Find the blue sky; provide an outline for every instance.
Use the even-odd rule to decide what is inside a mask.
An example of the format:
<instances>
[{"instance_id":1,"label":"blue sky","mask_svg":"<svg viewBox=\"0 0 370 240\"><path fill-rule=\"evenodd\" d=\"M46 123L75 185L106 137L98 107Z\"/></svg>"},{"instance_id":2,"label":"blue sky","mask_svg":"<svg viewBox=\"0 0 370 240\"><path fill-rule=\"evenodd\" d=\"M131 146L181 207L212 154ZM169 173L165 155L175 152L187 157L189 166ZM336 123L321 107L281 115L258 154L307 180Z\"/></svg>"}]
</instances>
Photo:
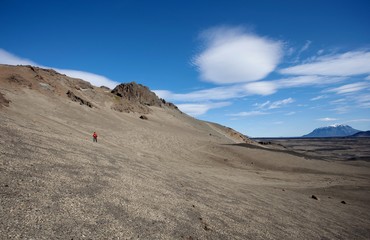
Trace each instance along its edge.
<instances>
[{"instance_id":1,"label":"blue sky","mask_svg":"<svg viewBox=\"0 0 370 240\"><path fill-rule=\"evenodd\" d=\"M30 64L55 69L68 75L85 79L98 86L103 85L111 87L118 83L135 81L147 86L160 96L175 103L185 112L199 119L216 122L233 128L252 137L300 136L320 127L337 123L349 125L360 130L370 130L370 1L295 1L291 0L281 1L126 1L61 1L52 4L48 1L30 1L2 0L0 10L0 63L11 64Z\"/></svg>"}]
</instances>

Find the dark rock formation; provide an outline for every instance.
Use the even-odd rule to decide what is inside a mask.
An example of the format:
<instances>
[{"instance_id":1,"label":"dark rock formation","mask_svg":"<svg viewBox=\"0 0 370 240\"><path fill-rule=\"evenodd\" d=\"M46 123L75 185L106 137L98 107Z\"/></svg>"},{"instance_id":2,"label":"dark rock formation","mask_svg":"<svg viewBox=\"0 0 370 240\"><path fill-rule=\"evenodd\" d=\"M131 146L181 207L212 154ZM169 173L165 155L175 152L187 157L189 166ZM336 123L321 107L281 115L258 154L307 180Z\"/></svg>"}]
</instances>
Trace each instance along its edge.
<instances>
[{"instance_id":1,"label":"dark rock formation","mask_svg":"<svg viewBox=\"0 0 370 240\"><path fill-rule=\"evenodd\" d=\"M116 95L125 99L126 99L131 102L136 102L144 105L151 106L161 106L161 100L157 97L155 93L149 90L149 88L140 84L135 83L135 82L121 84L115 87L111 92Z\"/></svg>"},{"instance_id":2,"label":"dark rock formation","mask_svg":"<svg viewBox=\"0 0 370 240\"><path fill-rule=\"evenodd\" d=\"M150 91L148 87L133 82L129 83L124 83L117 86L110 92L116 96L116 103L112 107L112 109L122 112L136 112L146 114L151 111L149 107L150 106L162 107L166 107L177 110L179 111L177 107L173 104L165 101L164 99L160 99L154 92Z\"/></svg>"},{"instance_id":3,"label":"dark rock formation","mask_svg":"<svg viewBox=\"0 0 370 240\"><path fill-rule=\"evenodd\" d=\"M83 99L77 96L71 91L67 90L69 91L66 93L69 98L73 101L81 103L79 104L81 105L85 105L91 108L94 106L90 103L90 102Z\"/></svg>"},{"instance_id":4,"label":"dark rock formation","mask_svg":"<svg viewBox=\"0 0 370 240\"><path fill-rule=\"evenodd\" d=\"M100 86L100 88L105 90L110 91L111 89L105 86Z\"/></svg>"},{"instance_id":5,"label":"dark rock formation","mask_svg":"<svg viewBox=\"0 0 370 240\"><path fill-rule=\"evenodd\" d=\"M0 91L0 108L2 108L2 106L6 106L7 108L9 105L10 101L6 99L2 93Z\"/></svg>"},{"instance_id":6,"label":"dark rock formation","mask_svg":"<svg viewBox=\"0 0 370 240\"><path fill-rule=\"evenodd\" d=\"M32 83L28 81L20 75L18 74L13 74L11 75L7 78L8 82L12 83L10 84L15 84L23 86L30 88L32 87Z\"/></svg>"},{"instance_id":7,"label":"dark rock formation","mask_svg":"<svg viewBox=\"0 0 370 240\"><path fill-rule=\"evenodd\" d=\"M142 115L138 118L145 120L148 120L148 117L144 115Z\"/></svg>"}]
</instances>

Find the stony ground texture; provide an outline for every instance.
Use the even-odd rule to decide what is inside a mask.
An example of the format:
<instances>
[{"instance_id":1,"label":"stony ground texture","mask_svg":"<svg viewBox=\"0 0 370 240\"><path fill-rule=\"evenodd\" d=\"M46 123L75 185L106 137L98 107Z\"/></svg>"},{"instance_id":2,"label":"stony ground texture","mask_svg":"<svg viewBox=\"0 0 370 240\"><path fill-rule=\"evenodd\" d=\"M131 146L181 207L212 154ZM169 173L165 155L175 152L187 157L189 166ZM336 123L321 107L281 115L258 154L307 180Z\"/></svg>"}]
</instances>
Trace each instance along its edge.
<instances>
[{"instance_id":1,"label":"stony ground texture","mask_svg":"<svg viewBox=\"0 0 370 240\"><path fill-rule=\"evenodd\" d=\"M0 93L11 102L0 109L0 239L368 239L370 235L370 177L369 166L359 161L357 166L334 161L309 159L283 152L272 151L252 145L240 146L229 134L229 129L196 120L175 110L152 107L147 120L140 119L138 114L113 111L109 101L103 100L110 95L102 89L75 90L77 95L90 101L95 107L91 108L69 100L61 89L59 95L49 89L35 89L35 85L18 88L6 85L1 78ZM95 131L99 134L98 143L93 143L91 134ZM314 194L319 200L312 199Z\"/></svg>"}]
</instances>

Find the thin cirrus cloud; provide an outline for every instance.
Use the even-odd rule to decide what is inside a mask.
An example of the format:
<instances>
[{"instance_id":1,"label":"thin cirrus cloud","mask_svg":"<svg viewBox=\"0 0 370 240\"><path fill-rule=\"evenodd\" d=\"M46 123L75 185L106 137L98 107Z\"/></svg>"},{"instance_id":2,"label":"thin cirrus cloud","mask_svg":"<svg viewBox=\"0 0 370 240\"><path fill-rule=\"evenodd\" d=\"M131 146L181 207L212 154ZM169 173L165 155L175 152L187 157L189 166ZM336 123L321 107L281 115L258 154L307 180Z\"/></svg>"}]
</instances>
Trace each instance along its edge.
<instances>
[{"instance_id":1,"label":"thin cirrus cloud","mask_svg":"<svg viewBox=\"0 0 370 240\"><path fill-rule=\"evenodd\" d=\"M366 89L370 87L370 84L366 82L356 82L358 83L353 83L344 85L336 88L328 89L327 92L334 92L338 94L347 94L357 92Z\"/></svg>"},{"instance_id":2,"label":"thin cirrus cloud","mask_svg":"<svg viewBox=\"0 0 370 240\"><path fill-rule=\"evenodd\" d=\"M218 102L216 103L201 103L199 104L195 103L177 104L177 106L181 111L185 112L190 115L194 116L198 116L203 114L210 110L211 109L219 108L231 105L231 102Z\"/></svg>"},{"instance_id":3,"label":"thin cirrus cloud","mask_svg":"<svg viewBox=\"0 0 370 240\"><path fill-rule=\"evenodd\" d=\"M281 59L283 46L282 42L272 40L247 32L242 28L235 28L220 27L207 30L202 33L201 37L205 42L205 49L193 59L193 63L199 71L202 80L218 84L240 83L245 82L256 81L264 78L276 68Z\"/></svg>"},{"instance_id":4,"label":"thin cirrus cloud","mask_svg":"<svg viewBox=\"0 0 370 240\"><path fill-rule=\"evenodd\" d=\"M370 52L366 51L353 51L340 54L332 55L328 55L322 56L308 63L303 64L286 68L280 70L280 73L284 74L299 75L313 75L336 76L351 76L365 74L370 74Z\"/></svg>"},{"instance_id":5,"label":"thin cirrus cloud","mask_svg":"<svg viewBox=\"0 0 370 240\"><path fill-rule=\"evenodd\" d=\"M249 83L218 87L195 91L187 93L176 93L166 90L154 90L155 93L162 98L172 101L186 101L190 102L203 101L211 101L232 99L239 98L252 95L260 95L264 96L273 94L280 89L298 87L318 85L327 85L340 82L344 80L344 77L309 76L300 76L298 77L285 78L276 80L268 81L261 81Z\"/></svg>"},{"instance_id":6,"label":"thin cirrus cloud","mask_svg":"<svg viewBox=\"0 0 370 240\"><path fill-rule=\"evenodd\" d=\"M295 100L292 98L289 98L285 99L272 102L268 101L265 102L260 104L257 103L253 105L260 110L248 111L238 112L240 113L227 114L228 116L239 117L250 117L264 115L269 114L271 113L266 111L268 110L280 108L284 106L294 102ZM290 112L292 113L288 115L291 115L295 113L296 112Z\"/></svg>"},{"instance_id":7,"label":"thin cirrus cloud","mask_svg":"<svg viewBox=\"0 0 370 240\"><path fill-rule=\"evenodd\" d=\"M320 121L324 121L326 122L331 121L335 121L339 119L334 118L326 117L324 118L320 118L316 120Z\"/></svg>"},{"instance_id":8,"label":"thin cirrus cloud","mask_svg":"<svg viewBox=\"0 0 370 240\"><path fill-rule=\"evenodd\" d=\"M119 83L108 78L104 76L88 72L68 69L62 69L50 67L43 66L34 62L31 60L19 57L2 49L0 49L0 63L2 64L17 65L30 65L39 67L44 68L51 68L58 72L74 78L79 78L89 82L93 85L98 86L105 86L111 88L113 88L119 84Z\"/></svg>"},{"instance_id":9,"label":"thin cirrus cloud","mask_svg":"<svg viewBox=\"0 0 370 240\"><path fill-rule=\"evenodd\" d=\"M284 106L294 102L295 100L292 98L287 98L285 99L272 102L268 101L267 101L261 104L255 104L256 107L260 109L273 109L280 108Z\"/></svg>"},{"instance_id":10,"label":"thin cirrus cloud","mask_svg":"<svg viewBox=\"0 0 370 240\"><path fill-rule=\"evenodd\" d=\"M248 112L242 112L231 114L227 114L228 116L241 117L248 117L257 116L269 114L268 112L258 111L250 111Z\"/></svg>"},{"instance_id":11,"label":"thin cirrus cloud","mask_svg":"<svg viewBox=\"0 0 370 240\"><path fill-rule=\"evenodd\" d=\"M326 98L328 97L324 95L320 95L318 96L317 96L313 98L310 99L310 101L315 101Z\"/></svg>"},{"instance_id":12,"label":"thin cirrus cloud","mask_svg":"<svg viewBox=\"0 0 370 240\"><path fill-rule=\"evenodd\" d=\"M232 86L218 87L195 91L187 93L174 93L170 91L164 90L154 90L155 93L160 97L167 100L185 102L209 101L212 100L223 100L243 97L247 94L245 92L239 85L234 85Z\"/></svg>"}]
</instances>

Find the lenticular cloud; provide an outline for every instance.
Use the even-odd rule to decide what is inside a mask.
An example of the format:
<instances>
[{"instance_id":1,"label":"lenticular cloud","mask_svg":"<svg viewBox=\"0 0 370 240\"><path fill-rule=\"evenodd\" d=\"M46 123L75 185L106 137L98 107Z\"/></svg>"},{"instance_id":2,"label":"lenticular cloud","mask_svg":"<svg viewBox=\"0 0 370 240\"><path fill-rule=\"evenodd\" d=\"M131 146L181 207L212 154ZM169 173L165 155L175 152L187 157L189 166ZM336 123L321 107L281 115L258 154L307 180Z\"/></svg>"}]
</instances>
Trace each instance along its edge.
<instances>
[{"instance_id":1,"label":"lenticular cloud","mask_svg":"<svg viewBox=\"0 0 370 240\"><path fill-rule=\"evenodd\" d=\"M275 69L281 58L282 54L282 42L274 41L253 34L249 34L238 28L226 29L228 28L217 28L205 32L202 37L206 40L206 46L205 50L195 57L194 62L200 72L202 80L219 84L223 84L247 82L254 81L262 79Z\"/></svg>"}]
</instances>

